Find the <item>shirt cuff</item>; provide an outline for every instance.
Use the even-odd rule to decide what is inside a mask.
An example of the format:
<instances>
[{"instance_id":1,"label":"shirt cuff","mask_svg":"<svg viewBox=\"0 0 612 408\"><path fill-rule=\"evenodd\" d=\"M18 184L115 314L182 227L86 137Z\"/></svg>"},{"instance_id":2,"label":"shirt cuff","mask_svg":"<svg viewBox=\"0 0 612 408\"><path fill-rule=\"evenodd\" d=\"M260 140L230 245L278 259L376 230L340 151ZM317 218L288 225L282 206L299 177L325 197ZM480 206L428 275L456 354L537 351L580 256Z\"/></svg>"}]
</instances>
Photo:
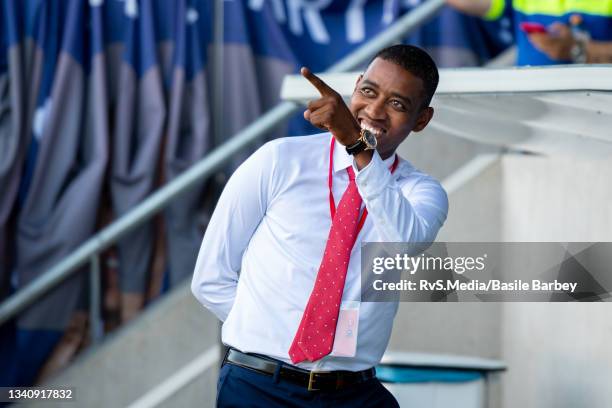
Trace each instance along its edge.
<instances>
[{"instance_id":1,"label":"shirt cuff","mask_svg":"<svg viewBox=\"0 0 612 408\"><path fill-rule=\"evenodd\" d=\"M356 174L355 179L361 197L365 200L367 200L378 196L391 181L392 177L391 173L385 164L377 151L374 151L372 158L369 164L360 170L359 171L353 158L353 168Z\"/></svg>"}]
</instances>

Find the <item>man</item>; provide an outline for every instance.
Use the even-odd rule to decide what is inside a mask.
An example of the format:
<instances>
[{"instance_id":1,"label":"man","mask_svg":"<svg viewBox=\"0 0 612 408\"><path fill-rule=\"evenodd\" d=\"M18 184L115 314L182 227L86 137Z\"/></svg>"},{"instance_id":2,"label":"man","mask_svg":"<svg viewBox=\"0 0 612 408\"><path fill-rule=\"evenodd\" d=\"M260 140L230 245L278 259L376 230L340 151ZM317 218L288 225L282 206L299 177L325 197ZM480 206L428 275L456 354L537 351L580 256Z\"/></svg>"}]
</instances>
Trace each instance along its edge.
<instances>
[{"instance_id":1,"label":"man","mask_svg":"<svg viewBox=\"0 0 612 408\"><path fill-rule=\"evenodd\" d=\"M301 74L318 89L322 97L309 103L303 116L316 126L330 132L317 135L277 139L264 145L240 166L229 180L220 198L204 237L194 272L192 290L197 299L223 321L222 342L230 347L220 372L217 400L218 406L309 406L314 403L324 406L397 406L397 402L375 377L374 367L380 360L389 339L398 302L361 303L360 246L365 241L412 242L432 242L446 218L448 207L446 194L438 182L396 156L395 150L411 131L422 131L432 118L433 110L429 105L438 83L438 73L434 62L425 52L413 46L397 45L381 50L358 80L348 108L338 93L304 67Z\"/></svg>"},{"instance_id":2,"label":"man","mask_svg":"<svg viewBox=\"0 0 612 408\"><path fill-rule=\"evenodd\" d=\"M546 65L564 63L612 63L612 0L447 0L448 4L466 13L480 16L490 20L495 20L508 13L512 16L515 26L515 35L518 51L518 65ZM536 24L540 27L530 30L524 24Z\"/></svg>"}]
</instances>

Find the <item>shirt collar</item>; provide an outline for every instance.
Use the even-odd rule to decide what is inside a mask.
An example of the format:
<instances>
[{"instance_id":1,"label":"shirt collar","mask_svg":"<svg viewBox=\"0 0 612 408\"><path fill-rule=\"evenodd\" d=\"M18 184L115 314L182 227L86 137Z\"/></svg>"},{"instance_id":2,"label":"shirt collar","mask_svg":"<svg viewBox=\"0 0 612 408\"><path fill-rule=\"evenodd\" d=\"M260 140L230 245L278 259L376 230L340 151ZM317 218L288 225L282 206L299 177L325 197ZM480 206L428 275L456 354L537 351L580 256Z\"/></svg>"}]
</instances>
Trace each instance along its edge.
<instances>
[{"instance_id":1,"label":"shirt collar","mask_svg":"<svg viewBox=\"0 0 612 408\"><path fill-rule=\"evenodd\" d=\"M346 147L341 144L336 140L334 141L335 145L333 155L333 169L334 173L344 170L352 165L354 160L353 157L346 152ZM395 158L395 154L390 157L382 161L388 168L392 166Z\"/></svg>"}]
</instances>

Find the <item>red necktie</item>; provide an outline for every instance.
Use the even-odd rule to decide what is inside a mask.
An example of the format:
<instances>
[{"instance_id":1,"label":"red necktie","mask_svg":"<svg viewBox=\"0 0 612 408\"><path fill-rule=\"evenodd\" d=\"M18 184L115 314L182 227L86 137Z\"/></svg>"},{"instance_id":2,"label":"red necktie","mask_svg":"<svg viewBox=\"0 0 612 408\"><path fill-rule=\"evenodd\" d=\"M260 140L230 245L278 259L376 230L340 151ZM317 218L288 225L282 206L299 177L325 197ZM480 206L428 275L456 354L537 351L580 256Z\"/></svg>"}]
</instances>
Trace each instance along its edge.
<instances>
[{"instance_id":1,"label":"red necktie","mask_svg":"<svg viewBox=\"0 0 612 408\"><path fill-rule=\"evenodd\" d=\"M312 361L318 360L329 354L332 350L342 295L351 251L359 232L358 224L360 208L362 201L356 185L353 169L348 166L349 184L341 199L333 219L323 257L314 286L295 337L289 351L289 356L294 364L307 360Z\"/></svg>"}]
</instances>

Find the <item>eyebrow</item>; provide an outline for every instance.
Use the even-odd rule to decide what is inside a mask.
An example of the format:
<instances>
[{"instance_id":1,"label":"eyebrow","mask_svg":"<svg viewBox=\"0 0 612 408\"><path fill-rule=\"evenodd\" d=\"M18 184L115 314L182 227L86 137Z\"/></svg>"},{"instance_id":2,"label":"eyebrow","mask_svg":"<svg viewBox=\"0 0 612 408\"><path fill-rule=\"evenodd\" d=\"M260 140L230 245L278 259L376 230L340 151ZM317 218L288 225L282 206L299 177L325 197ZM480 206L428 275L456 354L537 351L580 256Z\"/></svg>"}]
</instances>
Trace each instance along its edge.
<instances>
[{"instance_id":1,"label":"eyebrow","mask_svg":"<svg viewBox=\"0 0 612 408\"><path fill-rule=\"evenodd\" d=\"M396 92L391 92L391 95L403 100L408 104L412 106L414 105L412 101L409 97L403 95ZM379 88L379 85L375 82L372 81L368 79L363 79L362 84L371 86L375 88Z\"/></svg>"}]
</instances>

